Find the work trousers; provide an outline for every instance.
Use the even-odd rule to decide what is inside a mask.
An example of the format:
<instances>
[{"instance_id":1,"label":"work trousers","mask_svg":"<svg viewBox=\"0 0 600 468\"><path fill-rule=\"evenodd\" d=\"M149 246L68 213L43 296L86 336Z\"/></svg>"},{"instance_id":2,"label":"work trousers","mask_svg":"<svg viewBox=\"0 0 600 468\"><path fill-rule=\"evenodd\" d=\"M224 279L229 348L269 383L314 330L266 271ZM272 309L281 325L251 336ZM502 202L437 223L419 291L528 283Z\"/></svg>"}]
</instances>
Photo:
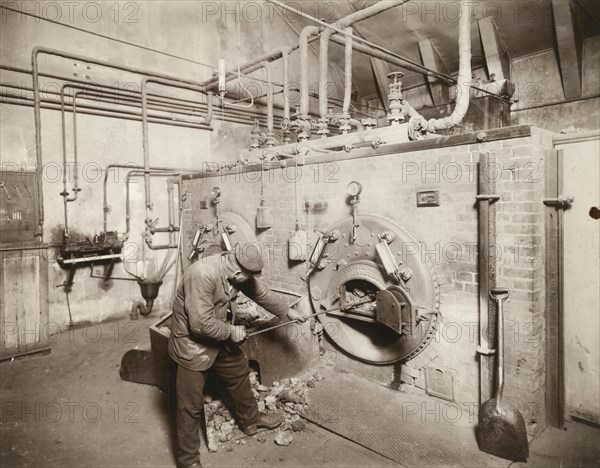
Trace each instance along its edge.
<instances>
[{"instance_id":1,"label":"work trousers","mask_svg":"<svg viewBox=\"0 0 600 468\"><path fill-rule=\"evenodd\" d=\"M199 461L200 437L201 422L204 415L204 398L203 391L208 371L212 370L218 375L224 384L231 398L235 415L239 424L244 427L256 422L258 418L258 410L256 401L252 392L249 376L249 366L246 358L239 347L229 345L229 350L223 346L211 368L205 371L191 371L179 365L177 373L176 388L177 408L176 413L177 431L179 451L178 462L180 466L189 466Z\"/></svg>"}]
</instances>

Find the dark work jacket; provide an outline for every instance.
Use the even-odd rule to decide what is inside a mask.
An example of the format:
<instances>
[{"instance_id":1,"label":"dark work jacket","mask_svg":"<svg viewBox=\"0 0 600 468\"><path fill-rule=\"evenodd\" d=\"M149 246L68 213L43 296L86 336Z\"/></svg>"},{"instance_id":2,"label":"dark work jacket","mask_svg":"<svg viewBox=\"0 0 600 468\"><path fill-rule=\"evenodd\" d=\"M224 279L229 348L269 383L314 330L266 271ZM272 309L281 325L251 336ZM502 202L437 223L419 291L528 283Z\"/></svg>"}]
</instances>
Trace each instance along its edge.
<instances>
[{"instance_id":1,"label":"dark work jacket","mask_svg":"<svg viewBox=\"0 0 600 468\"><path fill-rule=\"evenodd\" d=\"M236 290L230 292L230 284L223 272L223 259L221 255L215 255L200 260L191 265L184 273L174 301L168 350L171 358L186 369L194 371L202 371L211 367L221 347L230 337L232 325L227 322L227 312L231 305ZM248 297L270 312L279 317L285 316L289 309L286 303L282 301L259 280L253 277L236 287Z\"/></svg>"}]
</instances>

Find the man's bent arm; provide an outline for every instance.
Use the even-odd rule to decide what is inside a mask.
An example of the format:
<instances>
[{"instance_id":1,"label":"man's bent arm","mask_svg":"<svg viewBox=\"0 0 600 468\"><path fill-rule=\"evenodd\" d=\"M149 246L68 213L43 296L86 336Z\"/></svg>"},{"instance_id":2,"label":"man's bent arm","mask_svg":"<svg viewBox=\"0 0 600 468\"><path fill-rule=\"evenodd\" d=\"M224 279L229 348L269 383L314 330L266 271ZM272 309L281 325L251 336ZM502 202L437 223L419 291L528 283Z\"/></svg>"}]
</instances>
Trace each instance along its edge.
<instances>
[{"instance_id":1,"label":"man's bent arm","mask_svg":"<svg viewBox=\"0 0 600 468\"><path fill-rule=\"evenodd\" d=\"M287 315L289 308L286 302L280 299L261 281L253 277L250 278L250 279L239 286L240 291L259 305L271 313L281 318Z\"/></svg>"},{"instance_id":2,"label":"man's bent arm","mask_svg":"<svg viewBox=\"0 0 600 468\"><path fill-rule=\"evenodd\" d=\"M212 301L213 293L215 286L213 281L210 277L204 276L195 278L191 277L186 279L188 283L185 286L186 293L185 302L185 306L188 316L190 330L194 335L218 341L224 341L230 338L231 330L231 325L224 322L216 318L214 314L214 305Z\"/></svg>"}]
</instances>

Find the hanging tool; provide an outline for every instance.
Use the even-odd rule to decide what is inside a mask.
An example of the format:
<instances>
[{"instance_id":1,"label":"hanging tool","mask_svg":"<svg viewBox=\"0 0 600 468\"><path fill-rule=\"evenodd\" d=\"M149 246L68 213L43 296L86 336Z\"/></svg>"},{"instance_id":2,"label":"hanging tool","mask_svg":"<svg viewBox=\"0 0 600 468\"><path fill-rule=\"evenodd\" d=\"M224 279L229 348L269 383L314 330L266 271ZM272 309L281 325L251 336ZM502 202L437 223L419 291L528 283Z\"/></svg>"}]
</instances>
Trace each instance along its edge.
<instances>
[{"instance_id":1,"label":"hanging tool","mask_svg":"<svg viewBox=\"0 0 600 468\"><path fill-rule=\"evenodd\" d=\"M359 196L362 191L362 186L359 182L355 181L351 181L348 185L347 190L349 194L352 197L350 202L352 206L352 212L353 224L351 233L350 238L350 244L354 244L356 240L356 232L360 224L358 221L358 212Z\"/></svg>"},{"instance_id":2,"label":"hanging tool","mask_svg":"<svg viewBox=\"0 0 600 468\"><path fill-rule=\"evenodd\" d=\"M290 261L305 261L307 256L307 233L303 226L299 222L298 197L298 166L296 166L296 176L294 180L294 197L295 219L295 228L294 232L288 240L288 256Z\"/></svg>"},{"instance_id":3,"label":"hanging tool","mask_svg":"<svg viewBox=\"0 0 600 468\"><path fill-rule=\"evenodd\" d=\"M4 191L8 200L12 199L12 198L5 185L6 185L4 181L0 181L0 189L1 187Z\"/></svg>"},{"instance_id":4,"label":"hanging tool","mask_svg":"<svg viewBox=\"0 0 600 468\"><path fill-rule=\"evenodd\" d=\"M374 301L371 298L364 300L349 304L329 309L313 314L306 316L307 320L309 318L315 317L331 312L343 309L349 309L359 305L369 303ZM287 322L283 323L267 328L245 335L249 337L255 336L276 329L290 325L290 324L299 323L299 320L294 320Z\"/></svg>"},{"instance_id":5,"label":"hanging tool","mask_svg":"<svg viewBox=\"0 0 600 468\"><path fill-rule=\"evenodd\" d=\"M495 287L490 290L490 297L497 303L497 369L495 397L482 404L479 413L479 422L476 432L478 445L481 450L496 456L515 461L526 461L529 451L525 423L521 414L515 405L503 400L504 370L503 302L509 295L508 288Z\"/></svg>"},{"instance_id":6,"label":"hanging tool","mask_svg":"<svg viewBox=\"0 0 600 468\"><path fill-rule=\"evenodd\" d=\"M269 207L266 206L265 194L264 185L264 176L265 172L264 167L264 160L261 164L261 193L260 204L258 208L257 207L256 225L258 229L268 229L272 227L273 221L273 216Z\"/></svg>"},{"instance_id":7,"label":"hanging tool","mask_svg":"<svg viewBox=\"0 0 600 468\"><path fill-rule=\"evenodd\" d=\"M495 157L494 153L480 153L478 173L478 193L476 200L478 207L478 244L479 298L479 345L476 350L480 355L480 403L490 398L490 390L492 385L490 368L491 364L491 357L496 351L490 348L490 341L493 342L494 318L494 305L489 296L490 287L495 286L496 272L496 213L495 202L499 200L500 196L494 193L496 189L496 174L490 174L491 169L496 170Z\"/></svg>"},{"instance_id":8,"label":"hanging tool","mask_svg":"<svg viewBox=\"0 0 600 468\"><path fill-rule=\"evenodd\" d=\"M214 236L218 234L220 227L220 209L219 211L220 198L222 193L220 187L214 187L211 191L212 202L215 208L215 221L213 225L213 230Z\"/></svg>"}]
</instances>

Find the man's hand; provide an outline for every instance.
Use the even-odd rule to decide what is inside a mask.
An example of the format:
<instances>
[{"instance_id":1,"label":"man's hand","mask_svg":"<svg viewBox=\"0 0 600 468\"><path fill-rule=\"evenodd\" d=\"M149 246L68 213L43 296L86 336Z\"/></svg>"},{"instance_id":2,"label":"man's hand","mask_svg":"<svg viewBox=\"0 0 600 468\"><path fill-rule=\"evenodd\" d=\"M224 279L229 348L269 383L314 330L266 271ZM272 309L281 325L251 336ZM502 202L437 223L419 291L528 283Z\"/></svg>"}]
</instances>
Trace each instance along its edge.
<instances>
[{"instance_id":1,"label":"man's hand","mask_svg":"<svg viewBox=\"0 0 600 468\"><path fill-rule=\"evenodd\" d=\"M287 317L290 321L306 322L307 318L307 317L297 310L292 308L288 310Z\"/></svg>"},{"instance_id":2,"label":"man's hand","mask_svg":"<svg viewBox=\"0 0 600 468\"><path fill-rule=\"evenodd\" d=\"M245 341L247 336L245 327L240 325L236 325L238 326L232 326L232 328L230 338L232 342L236 344L240 344L244 342Z\"/></svg>"}]
</instances>

